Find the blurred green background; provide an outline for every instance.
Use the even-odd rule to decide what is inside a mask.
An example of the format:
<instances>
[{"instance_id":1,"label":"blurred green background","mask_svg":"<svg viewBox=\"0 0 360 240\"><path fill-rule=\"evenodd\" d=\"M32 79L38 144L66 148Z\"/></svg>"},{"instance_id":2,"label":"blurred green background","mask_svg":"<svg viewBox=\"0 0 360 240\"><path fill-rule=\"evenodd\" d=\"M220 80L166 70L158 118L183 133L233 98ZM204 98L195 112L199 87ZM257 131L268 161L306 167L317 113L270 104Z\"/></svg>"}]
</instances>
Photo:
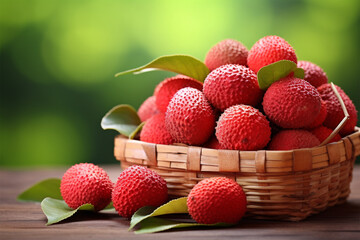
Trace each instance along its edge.
<instances>
[{"instance_id":1,"label":"blurred green background","mask_svg":"<svg viewBox=\"0 0 360 240\"><path fill-rule=\"evenodd\" d=\"M113 138L117 132L102 130L100 126L101 117L112 107L121 103L128 103L137 108L143 100L152 94L155 85L170 74L165 72L152 72L140 75L126 75L119 78L113 78L116 72L140 66L161 55L174 54L189 54L203 60L211 46L226 38L235 38L250 48L257 40L266 35L278 35L286 39L295 49L299 60L309 60L319 65L327 72L329 80L341 86L359 108L360 102L358 77L360 45L360 0L289 1L285 0L270 1L266 0L244 1L215 0L151 1L139 0L125 1L95 0L78 1L62 0L0 0L0 66L1 70L0 101L0 166L31 166L68 165L79 162L116 163L113 154Z\"/></svg>"}]
</instances>

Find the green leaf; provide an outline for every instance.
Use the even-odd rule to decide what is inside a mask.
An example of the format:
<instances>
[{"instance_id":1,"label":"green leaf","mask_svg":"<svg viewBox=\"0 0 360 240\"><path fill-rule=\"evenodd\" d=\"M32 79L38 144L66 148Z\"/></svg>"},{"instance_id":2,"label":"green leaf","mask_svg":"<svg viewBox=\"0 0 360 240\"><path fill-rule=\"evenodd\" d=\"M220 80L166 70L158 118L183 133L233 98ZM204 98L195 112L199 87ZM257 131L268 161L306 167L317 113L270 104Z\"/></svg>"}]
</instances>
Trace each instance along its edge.
<instances>
[{"instance_id":1,"label":"green leaf","mask_svg":"<svg viewBox=\"0 0 360 240\"><path fill-rule=\"evenodd\" d=\"M102 210L110 210L114 209L113 202L111 202Z\"/></svg>"},{"instance_id":2,"label":"green leaf","mask_svg":"<svg viewBox=\"0 0 360 240\"><path fill-rule=\"evenodd\" d=\"M128 105L118 105L113 108L102 118L101 125L104 130L108 129L112 129L116 130L121 134L128 136L132 134L138 127L139 124L140 126L141 121L135 109L132 107Z\"/></svg>"},{"instance_id":3,"label":"green leaf","mask_svg":"<svg viewBox=\"0 0 360 240\"><path fill-rule=\"evenodd\" d=\"M234 226L236 224L221 223L211 224L189 223L182 223L171 220L154 217L150 217L152 218L148 218L141 222L141 227L134 233L141 234L148 233L152 233L169 230L171 229L188 228L194 228L209 227L213 228L226 227Z\"/></svg>"},{"instance_id":4,"label":"green leaf","mask_svg":"<svg viewBox=\"0 0 360 240\"><path fill-rule=\"evenodd\" d=\"M185 75L203 82L210 71L203 62L191 56L187 55L169 55L165 56L162 56L143 66L133 69L117 73L115 77L126 74L131 73L136 74L156 70L162 70L169 71Z\"/></svg>"},{"instance_id":5,"label":"green leaf","mask_svg":"<svg viewBox=\"0 0 360 240\"><path fill-rule=\"evenodd\" d=\"M61 179L55 178L51 178L39 182L34 185L23 192L19 195L18 194L17 200L22 201L28 201L41 202L44 198L49 197L62 200L62 197L60 191L60 187Z\"/></svg>"},{"instance_id":6,"label":"green leaf","mask_svg":"<svg viewBox=\"0 0 360 240\"><path fill-rule=\"evenodd\" d=\"M263 67L258 71L257 75L259 86L262 90L266 90L270 85L278 80L287 76L292 72L294 72L295 76L296 77L300 78L304 78L304 70L300 68L297 68L297 64L292 61L286 60L280 60L280 61L273 63Z\"/></svg>"},{"instance_id":7,"label":"green leaf","mask_svg":"<svg viewBox=\"0 0 360 240\"><path fill-rule=\"evenodd\" d=\"M71 209L63 200L59 200L50 198L45 198L41 203L41 207L48 220L47 224L45 225L50 225L61 221L70 217L76 213L79 210L94 211L94 206L91 204L85 204L81 206L76 209Z\"/></svg>"},{"instance_id":8,"label":"green leaf","mask_svg":"<svg viewBox=\"0 0 360 240\"><path fill-rule=\"evenodd\" d=\"M188 213L187 205L186 201L187 199L186 197L182 197L171 201L157 208L149 206L146 206L141 208L133 214L132 218L131 219L129 230L130 230L136 225L148 218L163 215L169 214Z\"/></svg>"},{"instance_id":9,"label":"green leaf","mask_svg":"<svg viewBox=\"0 0 360 240\"><path fill-rule=\"evenodd\" d=\"M304 79L305 77L305 73L304 69L300 68L296 68L294 71L294 76L298 78Z\"/></svg>"},{"instance_id":10,"label":"green leaf","mask_svg":"<svg viewBox=\"0 0 360 240\"><path fill-rule=\"evenodd\" d=\"M145 124L145 122L141 122L143 123L139 124L137 128L129 135L129 139L134 139L137 135L142 129Z\"/></svg>"}]
</instances>

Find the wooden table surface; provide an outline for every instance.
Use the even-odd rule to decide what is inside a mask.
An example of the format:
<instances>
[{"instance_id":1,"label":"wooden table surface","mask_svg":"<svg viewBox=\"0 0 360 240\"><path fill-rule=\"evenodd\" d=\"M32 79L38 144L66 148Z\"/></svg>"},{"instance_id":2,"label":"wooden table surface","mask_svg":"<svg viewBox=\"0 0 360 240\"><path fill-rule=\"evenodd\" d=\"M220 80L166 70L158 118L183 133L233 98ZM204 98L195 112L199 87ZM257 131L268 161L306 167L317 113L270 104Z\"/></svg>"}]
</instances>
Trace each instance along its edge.
<instances>
[{"instance_id":1,"label":"wooden table surface","mask_svg":"<svg viewBox=\"0 0 360 240\"><path fill-rule=\"evenodd\" d=\"M346 204L330 208L324 212L310 217L302 222L286 222L243 219L236 227L224 229L202 229L174 231L151 234L144 234L138 235L128 231L129 221L119 216L116 212L100 213L83 213L77 214L67 221L49 226L45 226L46 218L42 212L39 204L19 202L15 200L18 194L35 183L46 178L55 177L61 177L67 168L54 168L23 170L0 170L0 239L64 239L68 240L75 239L183 239L259 239L354 239L360 239L360 166L355 166L354 175L351 186L352 192ZM114 182L120 173L120 166L104 166Z\"/></svg>"}]
</instances>

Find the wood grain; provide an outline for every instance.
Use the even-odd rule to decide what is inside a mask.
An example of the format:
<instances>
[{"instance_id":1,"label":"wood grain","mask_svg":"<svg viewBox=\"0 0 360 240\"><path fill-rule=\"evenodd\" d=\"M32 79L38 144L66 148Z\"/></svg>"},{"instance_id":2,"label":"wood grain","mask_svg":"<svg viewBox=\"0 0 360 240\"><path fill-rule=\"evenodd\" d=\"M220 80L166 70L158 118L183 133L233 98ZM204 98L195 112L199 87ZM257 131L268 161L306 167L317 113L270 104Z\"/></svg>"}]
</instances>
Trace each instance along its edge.
<instances>
[{"instance_id":1,"label":"wood grain","mask_svg":"<svg viewBox=\"0 0 360 240\"><path fill-rule=\"evenodd\" d=\"M235 228L221 229L202 229L175 231L154 234L138 235L128 231L129 221L119 216L113 211L102 213L83 213L77 214L67 221L50 226L45 226L46 219L42 212L39 204L19 202L15 200L17 195L31 185L43 179L53 177L61 177L66 168L57 168L25 170L0 170L0 239L64 239L68 240L75 239L155 239L159 240L166 239L263 239L360 239L360 166L355 166L351 188L352 192L347 202L342 205L336 206L300 222L292 222L268 221L244 219ZM104 166L114 182L120 173L120 166Z\"/></svg>"}]
</instances>

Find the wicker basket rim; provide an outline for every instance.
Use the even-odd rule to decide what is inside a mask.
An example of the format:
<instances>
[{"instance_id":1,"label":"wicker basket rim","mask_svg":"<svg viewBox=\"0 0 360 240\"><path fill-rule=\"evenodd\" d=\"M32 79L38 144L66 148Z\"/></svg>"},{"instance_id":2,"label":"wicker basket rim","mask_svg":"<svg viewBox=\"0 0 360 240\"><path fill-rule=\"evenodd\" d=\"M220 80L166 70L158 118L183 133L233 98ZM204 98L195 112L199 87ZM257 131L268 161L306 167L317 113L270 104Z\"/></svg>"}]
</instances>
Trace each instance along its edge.
<instances>
[{"instance_id":1,"label":"wicker basket rim","mask_svg":"<svg viewBox=\"0 0 360 240\"><path fill-rule=\"evenodd\" d=\"M357 127L355 132L341 139L340 141L312 148L307 148L283 151L263 150L254 151L224 150L212 149L195 146L188 146L168 145L149 143L136 140L130 140L121 135L115 136L115 155L118 161L125 161L134 164L138 164L156 167L160 169L176 170L202 172L263 173L275 174L303 172L317 170L347 161L354 160L356 156L360 155L360 129Z\"/></svg>"}]
</instances>

